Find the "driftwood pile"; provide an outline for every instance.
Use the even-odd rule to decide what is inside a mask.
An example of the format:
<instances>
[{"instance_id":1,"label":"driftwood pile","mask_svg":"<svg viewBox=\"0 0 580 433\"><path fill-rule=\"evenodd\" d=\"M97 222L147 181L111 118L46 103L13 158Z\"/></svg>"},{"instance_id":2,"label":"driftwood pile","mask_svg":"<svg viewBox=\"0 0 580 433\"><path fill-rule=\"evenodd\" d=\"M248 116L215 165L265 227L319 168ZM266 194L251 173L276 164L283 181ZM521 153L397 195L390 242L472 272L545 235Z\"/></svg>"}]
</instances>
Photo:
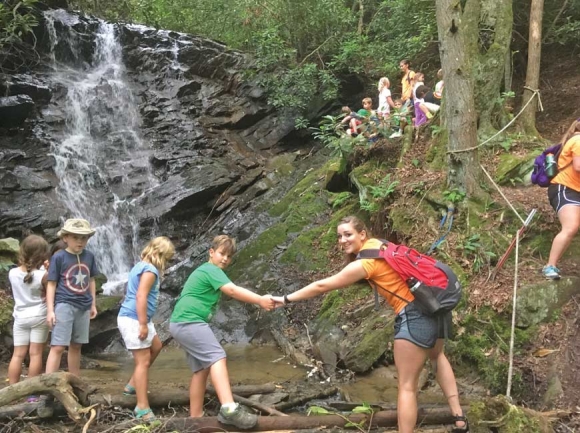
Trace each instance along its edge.
<instances>
[{"instance_id":1,"label":"driftwood pile","mask_svg":"<svg viewBox=\"0 0 580 433\"><path fill-rule=\"evenodd\" d=\"M91 386L78 377L69 373L52 373L31 378L0 390L0 420L25 417L48 418L61 414L65 414L80 425L84 425L83 432L86 433L97 417L97 409L112 407L133 408L136 402L134 396L100 394ZM271 407L256 402L247 398L249 395L274 393L277 389L274 384L236 386L232 387L236 401L259 411L262 415L253 431L292 430L311 429L323 426L340 428L349 423L371 427L386 427L397 426L397 409L378 406L373 414L362 414L309 416L285 415L282 411L303 404L312 399L320 399L337 394L339 390L335 387L329 387L322 391L309 395L292 397ZM229 431L228 427L219 423L216 417L190 418L173 417L162 421L168 430L208 432ZM150 395L151 407L183 406L190 404L187 390L167 390ZM419 413L419 422L424 425L447 424L452 422L449 410L445 408L422 408ZM30 395L46 394L49 398L36 403L9 405ZM343 409L353 403L335 403ZM214 391L210 386L207 393L215 395Z\"/></svg>"}]
</instances>

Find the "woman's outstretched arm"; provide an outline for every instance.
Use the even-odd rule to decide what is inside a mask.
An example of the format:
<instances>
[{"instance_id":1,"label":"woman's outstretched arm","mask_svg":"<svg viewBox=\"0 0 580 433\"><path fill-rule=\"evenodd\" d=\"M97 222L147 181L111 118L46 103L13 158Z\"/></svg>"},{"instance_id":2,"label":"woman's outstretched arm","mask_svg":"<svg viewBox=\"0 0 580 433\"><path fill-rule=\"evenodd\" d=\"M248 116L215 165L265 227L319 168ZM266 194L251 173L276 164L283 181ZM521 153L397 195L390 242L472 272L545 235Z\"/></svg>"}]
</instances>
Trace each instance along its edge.
<instances>
[{"instance_id":1,"label":"woman's outstretched arm","mask_svg":"<svg viewBox=\"0 0 580 433\"><path fill-rule=\"evenodd\" d=\"M326 292L342 288L355 283L367 277L367 275L360 261L356 261L349 264L338 273L324 279L313 282L301 289L284 297L273 297L276 303L284 303L285 300L292 302L313 298Z\"/></svg>"}]
</instances>

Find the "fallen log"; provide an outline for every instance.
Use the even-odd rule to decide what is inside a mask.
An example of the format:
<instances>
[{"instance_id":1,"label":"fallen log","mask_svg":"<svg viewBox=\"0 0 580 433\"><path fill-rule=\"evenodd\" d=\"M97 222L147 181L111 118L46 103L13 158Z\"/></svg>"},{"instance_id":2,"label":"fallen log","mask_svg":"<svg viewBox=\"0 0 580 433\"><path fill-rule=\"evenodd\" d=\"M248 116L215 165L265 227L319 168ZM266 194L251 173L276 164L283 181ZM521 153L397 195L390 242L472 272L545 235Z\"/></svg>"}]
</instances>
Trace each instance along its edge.
<instances>
[{"instance_id":1,"label":"fallen log","mask_svg":"<svg viewBox=\"0 0 580 433\"><path fill-rule=\"evenodd\" d=\"M185 406L189 405L189 390L178 389L162 391L151 389L151 393L147 396L151 407L165 407L169 405L181 406ZM118 394L94 394L89 397L88 404L101 404L107 406L116 406L126 408L133 408L136 403L136 396L127 396L120 393ZM276 386L272 383L257 385L240 385L232 386L232 392L237 396L244 397L256 394L266 394L276 392ZM214 388L208 385L207 393L211 395L216 395Z\"/></svg>"},{"instance_id":2,"label":"fallen log","mask_svg":"<svg viewBox=\"0 0 580 433\"><path fill-rule=\"evenodd\" d=\"M351 414L347 416L334 415L314 416L263 417L259 417L258 424L251 431L292 430L310 429L320 427L333 428L344 428L347 423L357 423L366 429L380 427L393 427L397 425L397 411L391 411L380 411L372 415L358 414ZM224 425L218 422L216 417L205 417L201 418L172 418L168 420L164 424L168 430L187 431L195 431L201 433L232 431L240 431L236 427ZM454 420L448 408L419 408L418 426L452 424Z\"/></svg>"},{"instance_id":3,"label":"fallen log","mask_svg":"<svg viewBox=\"0 0 580 433\"><path fill-rule=\"evenodd\" d=\"M55 397L64 407L69 417L75 421L79 421L83 417L79 411L83 409L83 404L86 404L89 394L95 389L76 376L69 373L59 372L57 373L43 374L17 383L4 388L0 390L0 407L4 406L14 401L21 399L30 395L49 394Z\"/></svg>"}]
</instances>

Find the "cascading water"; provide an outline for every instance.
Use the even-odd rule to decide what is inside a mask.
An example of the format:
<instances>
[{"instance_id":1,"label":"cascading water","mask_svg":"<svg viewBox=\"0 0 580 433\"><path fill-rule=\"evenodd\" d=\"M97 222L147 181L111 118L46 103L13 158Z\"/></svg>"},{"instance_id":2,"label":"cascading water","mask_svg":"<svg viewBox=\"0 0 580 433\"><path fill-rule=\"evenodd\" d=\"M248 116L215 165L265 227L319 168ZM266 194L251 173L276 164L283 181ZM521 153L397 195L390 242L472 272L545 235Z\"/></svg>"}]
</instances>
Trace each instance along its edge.
<instances>
[{"instance_id":1,"label":"cascading water","mask_svg":"<svg viewBox=\"0 0 580 433\"><path fill-rule=\"evenodd\" d=\"M120 45L115 33L115 26L101 21L96 32L92 61L89 65L81 59L60 60L56 54L58 43L69 47L69 57L78 55L77 47L82 36L69 25L73 20L69 14L61 10L45 12L52 55L54 61L52 79L55 84L66 90L66 100L62 105L67 120L62 136L52 140L52 153L56 161L55 172L59 180L57 194L69 211L71 217L87 218L97 230L87 246L96 256L101 272L107 276L109 282L103 287L106 294L111 294L122 287L137 251L138 231L133 204L137 198L132 191L126 191L122 188L128 172L143 174L143 192L156 185L150 171L148 157L148 147L139 136L140 118L133 95L127 83ZM65 30L58 32L54 29L56 21Z\"/></svg>"}]
</instances>

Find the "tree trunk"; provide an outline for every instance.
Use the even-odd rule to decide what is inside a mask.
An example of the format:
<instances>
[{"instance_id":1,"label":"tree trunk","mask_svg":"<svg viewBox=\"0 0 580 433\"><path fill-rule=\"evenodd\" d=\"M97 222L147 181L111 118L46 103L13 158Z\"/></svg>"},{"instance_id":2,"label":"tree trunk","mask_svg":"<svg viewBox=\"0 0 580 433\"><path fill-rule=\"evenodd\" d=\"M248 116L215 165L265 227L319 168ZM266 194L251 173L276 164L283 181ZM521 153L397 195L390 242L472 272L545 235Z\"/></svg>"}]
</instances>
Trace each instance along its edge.
<instances>
[{"instance_id":1,"label":"tree trunk","mask_svg":"<svg viewBox=\"0 0 580 433\"><path fill-rule=\"evenodd\" d=\"M482 139L492 136L496 131L494 124L498 126L501 114L504 109L503 104L498 103L505 75L507 55L510 51L510 45L512 36L513 18L512 0L482 0L480 4L478 28L477 35L473 34L470 43L473 48L473 53L478 53L474 66L475 82L474 81L476 110L479 115L478 136Z\"/></svg>"},{"instance_id":2,"label":"tree trunk","mask_svg":"<svg viewBox=\"0 0 580 433\"><path fill-rule=\"evenodd\" d=\"M528 59L526 77L526 87L535 90L539 89L541 51L542 29L542 23L544 0L532 0L531 3L529 29L528 54ZM520 125L524 133L531 136L539 136L536 127L536 113L538 105L536 96L526 108L520 118ZM534 95L532 91L528 89L524 89L522 104L523 107Z\"/></svg>"},{"instance_id":3,"label":"tree trunk","mask_svg":"<svg viewBox=\"0 0 580 433\"><path fill-rule=\"evenodd\" d=\"M446 129L448 142L447 147L449 154L449 184L464 191L470 196L480 194L479 179L481 175L477 150L464 151L477 145L477 131L474 95L473 71L472 58L477 54L470 52L470 43L477 28L479 17L478 0L467 0L463 9L460 1L454 0L437 0L436 5L436 10L440 49L440 54L445 84L445 102L442 109L444 125Z\"/></svg>"}]
</instances>

